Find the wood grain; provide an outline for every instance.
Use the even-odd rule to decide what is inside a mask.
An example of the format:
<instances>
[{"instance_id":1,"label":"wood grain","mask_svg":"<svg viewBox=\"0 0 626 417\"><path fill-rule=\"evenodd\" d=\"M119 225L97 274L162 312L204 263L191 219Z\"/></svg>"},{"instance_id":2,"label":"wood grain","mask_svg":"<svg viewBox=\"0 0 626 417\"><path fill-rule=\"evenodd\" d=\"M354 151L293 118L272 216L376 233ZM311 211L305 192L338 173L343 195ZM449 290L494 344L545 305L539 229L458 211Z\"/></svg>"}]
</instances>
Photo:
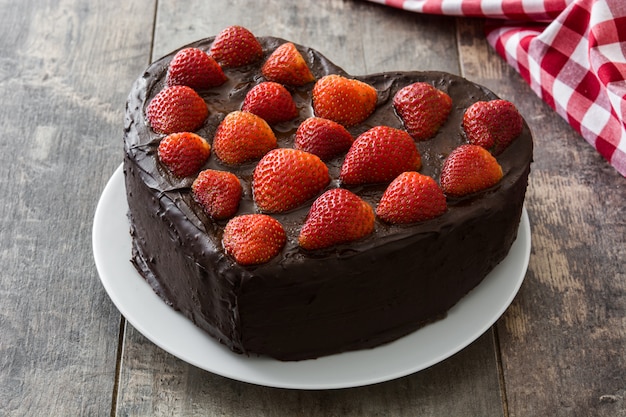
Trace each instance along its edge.
<instances>
[{"instance_id":1,"label":"wood grain","mask_svg":"<svg viewBox=\"0 0 626 417\"><path fill-rule=\"evenodd\" d=\"M114 385L120 316L106 295L98 279L91 251L91 225L96 202L106 181L120 161L123 107L131 79L139 74L148 59L150 36L142 38L143 33L151 33L152 18L137 22L134 17L143 9L153 7L153 1L112 6L108 1L2 1L0 17L0 128L3 137L0 143L0 267L0 416L50 416L109 415Z\"/></svg>"},{"instance_id":2,"label":"wood grain","mask_svg":"<svg viewBox=\"0 0 626 417\"><path fill-rule=\"evenodd\" d=\"M493 52L484 39L483 21L413 14L363 1L333 0L286 2L173 0L122 2L75 0L0 0L0 193L0 407L0 416L174 416L521 416L626 416L626 181L530 90L518 74ZM214 34L230 24L243 24L259 35L275 35L313 47L352 74L402 70L441 70L460 74L487 87L518 106L535 135L535 156L526 203L532 227L532 253L527 277L517 298L494 328L452 358L416 374L393 381L360 388L325 391L301 391L261 387L230 380L193 367L158 348L122 319L98 280L91 249L92 217L101 191L122 158L123 105L131 85L149 62L191 41Z\"/></svg>"},{"instance_id":3,"label":"wood grain","mask_svg":"<svg viewBox=\"0 0 626 417\"><path fill-rule=\"evenodd\" d=\"M488 332L467 348L448 360L419 373L390 382L356 388L321 391L293 390L263 387L236 381L212 374L187 364L158 348L130 326L127 330L117 414L121 416L256 416L335 416L339 417L376 416L502 416L497 373L494 361L492 336Z\"/></svg>"}]
</instances>

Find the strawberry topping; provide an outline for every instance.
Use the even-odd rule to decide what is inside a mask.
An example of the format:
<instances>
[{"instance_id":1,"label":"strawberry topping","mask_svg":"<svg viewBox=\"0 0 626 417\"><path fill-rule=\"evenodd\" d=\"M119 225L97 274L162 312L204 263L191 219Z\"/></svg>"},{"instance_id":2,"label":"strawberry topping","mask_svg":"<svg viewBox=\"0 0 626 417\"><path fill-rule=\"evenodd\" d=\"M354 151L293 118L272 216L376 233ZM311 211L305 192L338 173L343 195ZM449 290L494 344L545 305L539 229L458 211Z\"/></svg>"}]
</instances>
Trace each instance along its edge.
<instances>
[{"instance_id":1,"label":"strawberry topping","mask_svg":"<svg viewBox=\"0 0 626 417\"><path fill-rule=\"evenodd\" d=\"M343 183L349 185L390 182L403 171L417 171L421 166L421 158L414 141L406 131L384 126L377 126L360 135L354 142L348 152L341 168L340 178Z\"/></svg>"},{"instance_id":2,"label":"strawberry topping","mask_svg":"<svg viewBox=\"0 0 626 417\"><path fill-rule=\"evenodd\" d=\"M236 111L228 114L217 128L213 141L214 152L221 161L227 164L235 165L259 159L269 151L277 147L277 140L272 130L265 120L250 112Z\"/></svg>"},{"instance_id":3,"label":"strawberry topping","mask_svg":"<svg viewBox=\"0 0 626 417\"><path fill-rule=\"evenodd\" d=\"M179 132L193 131L199 128L204 122L209 114L207 106L203 99L191 88L187 86L171 86L163 89L151 100L146 110L146 116L151 126L155 132L167 134Z\"/></svg>"},{"instance_id":4,"label":"strawberry topping","mask_svg":"<svg viewBox=\"0 0 626 417\"><path fill-rule=\"evenodd\" d=\"M223 232L222 243L227 254L233 257L238 264L245 265L254 265L267 262L277 255L282 249L286 242L286 234L284 229L279 221L267 215L261 214L250 214L233 217L227 224Z\"/></svg>"},{"instance_id":5,"label":"strawberry topping","mask_svg":"<svg viewBox=\"0 0 626 417\"><path fill-rule=\"evenodd\" d=\"M327 191L315 200L311 207L310 211L300 233L298 240L301 247L308 250L313 250L325 248L338 244L358 240L372 233L374 229L375 219L374 211L370 205L355 194L346 189L336 188Z\"/></svg>"},{"instance_id":6,"label":"strawberry topping","mask_svg":"<svg viewBox=\"0 0 626 417\"><path fill-rule=\"evenodd\" d=\"M274 81L283 84L295 86L301 86L315 80L315 78L311 72L306 62L294 44L290 42L286 42L278 47L267 59L262 68L262 73L265 78L270 81Z\"/></svg>"},{"instance_id":7,"label":"strawberry topping","mask_svg":"<svg viewBox=\"0 0 626 417\"><path fill-rule=\"evenodd\" d=\"M446 120L452 108L452 101L449 95L427 83L419 82L407 86L398 91L394 97L393 102L394 107L403 121L405 127L408 132L414 139L419 141L428 139L434 136L440 127Z\"/></svg>"},{"instance_id":8,"label":"strawberry topping","mask_svg":"<svg viewBox=\"0 0 626 417\"><path fill-rule=\"evenodd\" d=\"M441 186L446 195L454 197L460 197L490 188L499 182L503 175L502 168L492 154L481 146L469 144L465 144L458 147L451 152L445 160L442 168L440 180Z\"/></svg>"},{"instance_id":9,"label":"strawberry topping","mask_svg":"<svg viewBox=\"0 0 626 417\"><path fill-rule=\"evenodd\" d=\"M243 27L234 25L223 29L215 38L210 50L210 55L225 68L240 67L254 62L260 59L263 53L261 44L255 36L247 29Z\"/></svg>"},{"instance_id":10,"label":"strawberry topping","mask_svg":"<svg viewBox=\"0 0 626 417\"><path fill-rule=\"evenodd\" d=\"M176 53L169 65L167 75L166 82L168 86L179 85L186 85L196 90L203 90L222 85L227 79L222 69L216 61L205 52L197 48L185 48Z\"/></svg>"},{"instance_id":11,"label":"strawberry topping","mask_svg":"<svg viewBox=\"0 0 626 417\"><path fill-rule=\"evenodd\" d=\"M300 150L281 148L269 152L260 160L253 173L253 185L254 201L261 210L267 212L284 212L296 208L320 193L330 181L328 168L317 156Z\"/></svg>"},{"instance_id":12,"label":"strawberry topping","mask_svg":"<svg viewBox=\"0 0 626 417\"><path fill-rule=\"evenodd\" d=\"M294 118L298 115L298 110L292 97L290 92L281 84L274 82L262 82L254 87L247 93L242 106L242 110L253 113L264 119L269 125L290 120Z\"/></svg>"},{"instance_id":13,"label":"strawberry topping","mask_svg":"<svg viewBox=\"0 0 626 417\"><path fill-rule=\"evenodd\" d=\"M158 147L158 155L161 162L169 168L175 176L182 178L196 174L208 159L210 155L210 146L205 139L193 133L187 132L170 134L161 140Z\"/></svg>"},{"instance_id":14,"label":"strawberry topping","mask_svg":"<svg viewBox=\"0 0 626 417\"><path fill-rule=\"evenodd\" d=\"M237 211L242 194L242 187L236 175L230 172L208 169L199 173L192 185L192 190L194 198L203 208L206 213L213 218L218 220L227 218L233 216Z\"/></svg>"},{"instance_id":15,"label":"strawberry topping","mask_svg":"<svg viewBox=\"0 0 626 417\"><path fill-rule=\"evenodd\" d=\"M375 212L381 219L390 223L401 224L418 222L428 220L439 216L447 210L447 204L445 195L437 183L432 177L412 171L400 174L386 189Z\"/></svg>"},{"instance_id":16,"label":"strawberry topping","mask_svg":"<svg viewBox=\"0 0 626 417\"><path fill-rule=\"evenodd\" d=\"M503 170L495 156L504 151L523 130L523 119L513 104L505 100L479 101L468 107L463 116L463 129L468 143L458 146L441 162L451 143L461 142L463 133L445 138L437 133L447 121L453 109L452 97L427 82L415 82L400 89L393 97L391 113L397 118L387 125L376 125L389 118L371 117L379 101L378 91L370 84L338 74L327 75L316 81L299 47L288 41L279 45L260 66L263 51L260 43L250 31L240 26L232 26L223 30L214 40L208 53L198 48L186 47L177 52L168 66L165 86L150 102L145 110L146 118L153 131L164 136L158 144L158 160L175 176L181 178L196 176L191 187L192 197L211 219L228 221L221 237L225 252L241 265L257 265L269 261L283 250L289 233L292 246L296 241L304 251L313 251L363 239L374 232L377 217L379 228L391 229L389 224L409 224L434 219L446 213L449 205L459 204L455 199L489 189L502 180ZM230 165L229 170L205 169L212 151L220 163ZM215 130L211 144L197 133L208 134L222 115L226 114ZM433 161L419 174L423 160L417 147L425 146L424 161ZM239 74L259 69L250 79L239 79ZM280 221L268 214L297 223L286 223L287 233ZM233 84L211 91L228 81L226 74L231 75ZM454 118L458 120L461 103L456 103ZM229 112L234 103L241 103L241 110ZM431 138L433 146L417 143ZM308 204L310 208L302 224L302 215ZM381 96L380 100L388 103L392 96ZM439 184L430 175L436 175L440 168ZM209 113L211 107L211 122L204 125ZM302 102L310 99L311 108ZM312 110L312 115L297 125ZM293 210L294 216L282 215ZM206 101L195 91L201 91Z\"/></svg>"},{"instance_id":17,"label":"strawberry topping","mask_svg":"<svg viewBox=\"0 0 626 417\"><path fill-rule=\"evenodd\" d=\"M491 151L494 155L498 155L508 147L513 140L521 134L523 127L523 120L517 109L513 104L505 100L500 99L489 101L480 101L475 103L468 108L464 114L463 121L463 127L469 143L481 146Z\"/></svg>"},{"instance_id":18,"label":"strawberry topping","mask_svg":"<svg viewBox=\"0 0 626 417\"><path fill-rule=\"evenodd\" d=\"M346 152L350 147L354 140L351 134L340 124L330 120L317 117L310 117L300 124L296 132L294 146L297 149L312 153L318 156L323 160L327 160L339 154Z\"/></svg>"},{"instance_id":19,"label":"strawberry topping","mask_svg":"<svg viewBox=\"0 0 626 417\"><path fill-rule=\"evenodd\" d=\"M354 79L349 79L339 75L327 75L316 82L312 92L313 104L314 111L316 116L329 119L348 127L361 123L371 115L376 106L378 96L375 88L368 84Z\"/></svg>"}]
</instances>

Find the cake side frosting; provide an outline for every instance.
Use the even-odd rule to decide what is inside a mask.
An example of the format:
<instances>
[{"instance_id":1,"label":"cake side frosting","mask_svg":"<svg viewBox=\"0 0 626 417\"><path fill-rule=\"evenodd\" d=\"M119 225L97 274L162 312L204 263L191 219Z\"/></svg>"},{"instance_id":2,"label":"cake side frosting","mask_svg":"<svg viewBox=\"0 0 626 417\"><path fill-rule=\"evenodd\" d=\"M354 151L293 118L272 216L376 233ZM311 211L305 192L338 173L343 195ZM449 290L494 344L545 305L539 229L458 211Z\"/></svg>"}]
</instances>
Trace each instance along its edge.
<instances>
[{"instance_id":1,"label":"cake side frosting","mask_svg":"<svg viewBox=\"0 0 626 417\"><path fill-rule=\"evenodd\" d=\"M532 139L526 124L521 135L497 158L505 174L497 185L473 196L449 200L447 213L434 219L410 225L390 225L377 219L373 234L359 241L310 252L298 247L298 234L311 203L287 213L272 215L284 225L288 239L281 253L269 262L253 267L240 266L224 253L220 239L226 221L214 221L194 202L190 192L192 178L176 179L159 162L155 151L163 135L155 134L146 123L144 114L147 104L163 86L171 54L152 64L133 86L127 105L125 128L125 173L133 240L133 260L139 271L163 299L234 351L264 354L284 360L305 359L348 350L372 347L391 341L445 315L446 311L475 286L505 257L517 233L532 154ZM355 137L372 127L384 125L402 129L402 123L393 110L391 100L399 89L413 82L425 81L450 94L454 107L446 123L432 140L416 143L424 162L420 172L438 180L445 155L465 140L461 126L464 109L476 101L497 98L486 89L454 75L436 72L398 72L354 77L375 87L379 98L375 112L366 121L349 129ZM247 91L263 79L258 75L260 63L225 71L229 79L226 84L201 94L209 106L209 117L197 133L210 141L220 121L231 111L239 110ZM295 120L274 126L279 147L292 147L294 129L311 114L311 84L292 90L300 114ZM205 167L232 171L241 179L244 191L238 214L256 212L250 185L254 162L233 169L210 157ZM297 45L316 78L332 73L348 75L316 51ZM346 187L375 207L386 186L378 184ZM331 179L327 189L339 187L340 156L328 162ZM265 57L285 40L275 38L260 38ZM213 38L191 44L207 51Z\"/></svg>"}]
</instances>

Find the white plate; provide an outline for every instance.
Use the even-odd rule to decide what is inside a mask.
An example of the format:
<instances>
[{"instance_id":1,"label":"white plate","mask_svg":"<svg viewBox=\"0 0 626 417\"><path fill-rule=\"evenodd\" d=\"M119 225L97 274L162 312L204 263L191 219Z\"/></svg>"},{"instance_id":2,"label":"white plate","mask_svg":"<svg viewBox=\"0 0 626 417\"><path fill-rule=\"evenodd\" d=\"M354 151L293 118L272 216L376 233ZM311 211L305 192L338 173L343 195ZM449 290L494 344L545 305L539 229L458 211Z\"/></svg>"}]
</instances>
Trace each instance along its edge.
<instances>
[{"instance_id":1,"label":"white plate","mask_svg":"<svg viewBox=\"0 0 626 417\"><path fill-rule=\"evenodd\" d=\"M427 368L453 355L478 338L502 315L517 293L524 279L530 255L530 227L527 213L524 208L517 239L506 259L497 266L482 283L450 310L447 317L398 340L374 349L339 354L316 359L296 362L282 362L269 358L249 357L233 353L198 328L182 315L163 303L136 271L130 261L131 243L127 218L127 203L121 165L112 176L103 192L95 213L92 239L95 261L103 285L114 304L131 324L146 337L164 350L197 367L233 379L266 386L297 389L332 389L361 386L395 379Z\"/></svg>"}]
</instances>

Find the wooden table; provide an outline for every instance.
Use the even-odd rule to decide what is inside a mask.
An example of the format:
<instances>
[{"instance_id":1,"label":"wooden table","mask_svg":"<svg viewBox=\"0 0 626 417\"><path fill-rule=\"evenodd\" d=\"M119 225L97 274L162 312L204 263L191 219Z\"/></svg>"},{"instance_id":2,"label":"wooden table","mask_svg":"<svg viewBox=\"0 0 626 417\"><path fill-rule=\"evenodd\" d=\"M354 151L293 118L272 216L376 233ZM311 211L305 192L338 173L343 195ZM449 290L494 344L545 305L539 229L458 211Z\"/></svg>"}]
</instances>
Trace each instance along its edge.
<instances>
[{"instance_id":1,"label":"wooden table","mask_svg":"<svg viewBox=\"0 0 626 417\"><path fill-rule=\"evenodd\" d=\"M143 0L131 2L72 0L48 1L4 1L0 12L0 150L0 214L0 416L10 416L480 416L626 416L626 181L533 93L516 72L506 65L485 42L481 20L416 15L366 2L342 0L259 1ZM488 332L455 356L416 374L372 386L326 391L303 391L262 387L235 381L195 368L158 348L127 323L110 300L98 278L92 254L91 237L94 211L101 192L122 158L123 105L132 82L151 61L192 40L210 36L230 24L244 25L258 35L275 35L315 48L352 74L399 70L444 70L485 85L517 105L534 132L537 147L526 202L532 229L532 249L528 272L520 292L506 313Z\"/></svg>"}]
</instances>

